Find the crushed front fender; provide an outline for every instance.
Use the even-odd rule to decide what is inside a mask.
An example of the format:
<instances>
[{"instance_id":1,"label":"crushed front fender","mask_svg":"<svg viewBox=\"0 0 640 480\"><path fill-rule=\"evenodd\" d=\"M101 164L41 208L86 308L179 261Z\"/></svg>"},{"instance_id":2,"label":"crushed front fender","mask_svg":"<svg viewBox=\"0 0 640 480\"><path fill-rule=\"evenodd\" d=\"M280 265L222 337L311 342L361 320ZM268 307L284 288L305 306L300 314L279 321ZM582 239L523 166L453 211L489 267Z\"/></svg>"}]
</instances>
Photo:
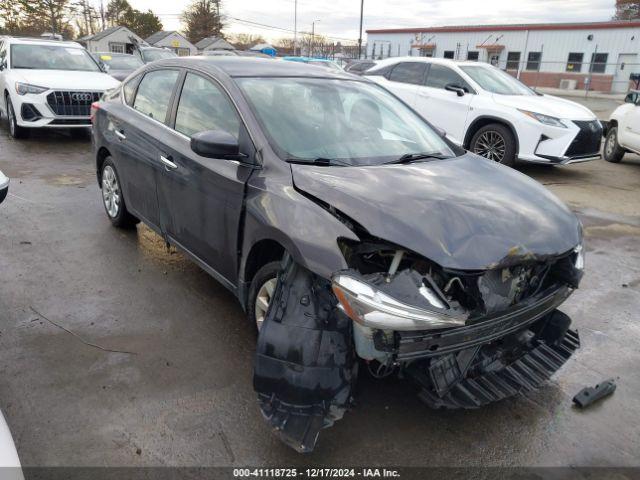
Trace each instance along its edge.
<instances>
[{"instance_id":1,"label":"crushed front fender","mask_svg":"<svg viewBox=\"0 0 640 480\"><path fill-rule=\"evenodd\" d=\"M353 386L357 375L357 366L352 340L352 321L339 310L329 282L297 264L287 254L283 260L282 267L268 313L259 333L254 373L254 388L258 394L259 405L265 419L282 441L299 452L309 452L314 449L320 430L329 426L342 417L351 402Z\"/></svg>"}]
</instances>

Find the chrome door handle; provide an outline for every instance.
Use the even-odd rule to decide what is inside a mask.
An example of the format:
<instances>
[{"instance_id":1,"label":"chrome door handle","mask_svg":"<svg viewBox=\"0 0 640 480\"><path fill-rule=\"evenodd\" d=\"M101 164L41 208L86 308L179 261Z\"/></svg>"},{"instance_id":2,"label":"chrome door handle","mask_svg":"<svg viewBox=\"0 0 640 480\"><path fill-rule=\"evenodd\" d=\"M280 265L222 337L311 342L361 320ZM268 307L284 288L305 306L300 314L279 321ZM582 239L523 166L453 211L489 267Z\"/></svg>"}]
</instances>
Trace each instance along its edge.
<instances>
[{"instance_id":1,"label":"chrome door handle","mask_svg":"<svg viewBox=\"0 0 640 480\"><path fill-rule=\"evenodd\" d=\"M177 164L176 164L168 158L165 158L167 157L161 155L160 158L161 161L164 165L166 170L174 170L178 168Z\"/></svg>"},{"instance_id":2,"label":"chrome door handle","mask_svg":"<svg viewBox=\"0 0 640 480\"><path fill-rule=\"evenodd\" d=\"M120 131L119 130L115 130L115 134L118 138L118 139L122 140L126 140L126 135Z\"/></svg>"}]
</instances>

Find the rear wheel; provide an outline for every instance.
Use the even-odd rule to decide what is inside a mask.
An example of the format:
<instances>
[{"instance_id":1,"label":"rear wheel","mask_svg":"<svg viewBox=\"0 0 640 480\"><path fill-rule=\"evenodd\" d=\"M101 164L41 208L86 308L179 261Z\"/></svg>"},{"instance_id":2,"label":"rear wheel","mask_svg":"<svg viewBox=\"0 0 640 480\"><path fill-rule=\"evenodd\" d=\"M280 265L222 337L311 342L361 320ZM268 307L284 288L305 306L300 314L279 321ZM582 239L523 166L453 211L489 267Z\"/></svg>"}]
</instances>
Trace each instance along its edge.
<instances>
[{"instance_id":1,"label":"rear wheel","mask_svg":"<svg viewBox=\"0 0 640 480\"><path fill-rule=\"evenodd\" d=\"M280 269L281 261L275 261L267 264L260 268L253 278L251 284L249 292L249 300L247 306L247 314L250 321L256 328L259 332L261 328L269 308L277 283L277 275Z\"/></svg>"},{"instance_id":2,"label":"rear wheel","mask_svg":"<svg viewBox=\"0 0 640 480\"><path fill-rule=\"evenodd\" d=\"M25 128L21 127L17 124L17 118L10 98L7 94L6 101L7 114L9 127L9 132L12 138L18 139L25 138L29 135L29 130Z\"/></svg>"},{"instance_id":3,"label":"rear wheel","mask_svg":"<svg viewBox=\"0 0 640 480\"><path fill-rule=\"evenodd\" d=\"M121 183L111 157L107 157L103 164L101 174L101 186L104 208L111 222L115 227L122 228L131 228L140 222L137 218L130 214L126 207L121 187Z\"/></svg>"},{"instance_id":4,"label":"rear wheel","mask_svg":"<svg viewBox=\"0 0 640 480\"><path fill-rule=\"evenodd\" d=\"M470 150L474 153L507 166L513 166L515 162L516 150L516 142L514 136L509 128L501 124L494 123L485 126L481 128L474 134L470 143Z\"/></svg>"},{"instance_id":5,"label":"rear wheel","mask_svg":"<svg viewBox=\"0 0 640 480\"><path fill-rule=\"evenodd\" d=\"M611 127L607 133L604 148L604 159L609 162L613 163L617 163L621 161L625 153L625 151L619 144L617 140L617 127Z\"/></svg>"}]
</instances>

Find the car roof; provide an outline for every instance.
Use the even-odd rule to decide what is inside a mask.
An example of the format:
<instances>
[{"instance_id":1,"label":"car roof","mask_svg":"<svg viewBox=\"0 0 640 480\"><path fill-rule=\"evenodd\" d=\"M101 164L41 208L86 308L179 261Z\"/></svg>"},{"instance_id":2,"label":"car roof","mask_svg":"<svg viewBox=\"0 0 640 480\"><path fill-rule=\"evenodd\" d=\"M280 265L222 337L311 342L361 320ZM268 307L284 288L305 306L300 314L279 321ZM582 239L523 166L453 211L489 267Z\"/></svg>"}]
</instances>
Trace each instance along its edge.
<instances>
[{"instance_id":1,"label":"car roof","mask_svg":"<svg viewBox=\"0 0 640 480\"><path fill-rule=\"evenodd\" d=\"M180 66L196 68L208 71L213 74L222 72L231 77L298 77L321 78L339 79L365 81L361 77L351 74L306 64L302 62L280 61L265 58L229 56L195 56L193 57L180 57L153 62L153 66Z\"/></svg>"},{"instance_id":2,"label":"car roof","mask_svg":"<svg viewBox=\"0 0 640 480\"><path fill-rule=\"evenodd\" d=\"M90 52L94 55L107 56L113 56L111 57L120 56L125 56L130 57L134 56L132 54L124 53L120 53L104 51L102 52Z\"/></svg>"},{"instance_id":3,"label":"car roof","mask_svg":"<svg viewBox=\"0 0 640 480\"><path fill-rule=\"evenodd\" d=\"M394 57L376 61L376 67L383 67L385 66L403 62L417 62L439 64L451 66L459 66L470 65L486 67L490 67L490 65L486 63L474 61L462 61L449 59L430 57L423 57L406 56L402 57Z\"/></svg>"},{"instance_id":4,"label":"car roof","mask_svg":"<svg viewBox=\"0 0 640 480\"><path fill-rule=\"evenodd\" d=\"M28 37L23 37L3 36L2 38L6 41L8 41L13 44L21 44L44 45L57 45L65 47L73 48L77 48L84 49L84 47L77 42L49 39L34 38Z\"/></svg>"}]
</instances>

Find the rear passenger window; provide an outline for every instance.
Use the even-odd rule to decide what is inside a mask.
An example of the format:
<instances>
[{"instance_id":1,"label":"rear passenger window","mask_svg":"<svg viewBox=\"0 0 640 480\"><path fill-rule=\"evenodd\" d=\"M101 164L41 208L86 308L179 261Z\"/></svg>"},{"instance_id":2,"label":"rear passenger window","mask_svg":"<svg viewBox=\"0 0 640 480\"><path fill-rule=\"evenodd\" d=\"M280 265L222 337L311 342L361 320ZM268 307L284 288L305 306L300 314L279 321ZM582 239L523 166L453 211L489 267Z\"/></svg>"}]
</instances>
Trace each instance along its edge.
<instances>
[{"instance_id":1,"label":"rear passenger window","mask_svg":"<svg viewBox=\"0 0 640 480\"><path fill-rule=\"evenodd\" d=\"M437 64L432 64L429 70L425 85L429 87L445 89L444 87L451 84L463 88L468 92L472 91L469 85L461 76L451 69L445 66Z\"/></svg>"},{"instance_id":2,"label":"rear passenger window","mask_svg":"<svg viewBox=\"0 0 640 480\"><path fill-rule=\"evenodd\" d=\"M394 67L389 76L389 80L399 82L419 85L423 83L424 75L426 67L426 63L412 62L403 62Z\"/></svg>"},{"instance_id":3,"label":"rear passenger window","mask_svg":"<svg viewBox=\"0 0 640 480\"><path fill-rule=\"evenodd\" d=\"M175 125L175 130L189 137L196 133L211 130L223 130L238 138L240 126L240 120L236 111L230 101L217 85L199 75L187 73L178 106Z\"/></svg>"},{"instance_id":4,"label":"rear passenger window","mask_svg":"<svg viewBox=\"0 0 640 480\"><path fill-rule=\"evenodd\" d=\"M123 89L125 103L130 106L133 104L133 98L135 91L135 89L140 79L141 73L124 84Z\"/></svg>"},{"instance_id":5,"label":"rear passenger window","mask_svg":"<svg viewBox=\"0 0 640 480\"><path fill-rule=\"evenodd\" d=\"M134 108L147 116L163 123L166 123L166 118L172 93L179 74L178 70L158 70L147 73L140 83L134 102Z\"/></svg>"}]
</instances>

